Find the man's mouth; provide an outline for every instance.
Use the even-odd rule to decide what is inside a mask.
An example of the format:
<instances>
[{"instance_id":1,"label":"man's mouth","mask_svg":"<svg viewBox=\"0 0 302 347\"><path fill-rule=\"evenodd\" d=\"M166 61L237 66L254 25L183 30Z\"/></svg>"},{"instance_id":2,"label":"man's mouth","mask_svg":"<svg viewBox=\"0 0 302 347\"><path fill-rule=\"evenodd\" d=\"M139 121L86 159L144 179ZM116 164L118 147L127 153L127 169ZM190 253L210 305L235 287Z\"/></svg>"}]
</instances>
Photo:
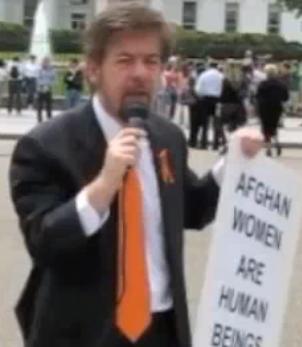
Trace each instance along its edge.
<instances>
[{"instance_id":1,"label":"man's mouth","mask_svg":"<svg viewBox=\"0 0 302 347\"><path fill-rule=\"evenodd\" d=\"M146 92L134 92L132 93L128 93L124 96L123 101L126 102L143 102L148 103L150 99L150 97L148 93Z\"/></svg>"}]
</instances>

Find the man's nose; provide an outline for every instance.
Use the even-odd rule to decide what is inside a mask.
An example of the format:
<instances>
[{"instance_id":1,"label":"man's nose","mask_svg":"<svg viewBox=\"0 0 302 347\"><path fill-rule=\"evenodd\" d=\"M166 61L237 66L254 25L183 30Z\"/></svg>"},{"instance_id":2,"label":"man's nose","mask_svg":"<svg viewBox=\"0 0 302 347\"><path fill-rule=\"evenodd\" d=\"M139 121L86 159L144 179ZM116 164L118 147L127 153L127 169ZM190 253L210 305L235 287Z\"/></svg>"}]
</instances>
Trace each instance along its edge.
<instances>
[{"instance_id":1,"label":"man's nose","mask_svg":"<svg viewBox=\"0 0 302 347\"><path fill-rule=\"evenodd\" d=\"M146 76L148 71L147 66L142 60L138 60L134 63L132 71L133 77L144 77Z\"/></svg>"}]
</instances>

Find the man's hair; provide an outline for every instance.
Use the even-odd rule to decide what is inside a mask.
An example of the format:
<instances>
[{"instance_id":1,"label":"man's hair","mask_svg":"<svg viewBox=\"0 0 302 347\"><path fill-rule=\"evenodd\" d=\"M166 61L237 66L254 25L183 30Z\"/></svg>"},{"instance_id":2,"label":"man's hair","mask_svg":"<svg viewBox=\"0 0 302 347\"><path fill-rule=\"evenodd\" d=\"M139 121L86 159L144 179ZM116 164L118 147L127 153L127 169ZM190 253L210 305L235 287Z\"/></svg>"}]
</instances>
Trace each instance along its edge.
<instances>
[{"instance_id":1,"label":"man's hair","mask_svg":"<svg viewBox=\"0 0 302 347\"><path fill-rule=\"evenodd\" d=\"M161 43L161 61L166 62L170 54L172 43L170 26L164 19L160 12L143 5L132 3L133 4L111 6L99 14L89 27L84 36L84 51L86 56L96 61L101 61L106 53L106 50L111 41L113 35L117 33L128 32L158 32Z\"/></svg>"}]
</instances>

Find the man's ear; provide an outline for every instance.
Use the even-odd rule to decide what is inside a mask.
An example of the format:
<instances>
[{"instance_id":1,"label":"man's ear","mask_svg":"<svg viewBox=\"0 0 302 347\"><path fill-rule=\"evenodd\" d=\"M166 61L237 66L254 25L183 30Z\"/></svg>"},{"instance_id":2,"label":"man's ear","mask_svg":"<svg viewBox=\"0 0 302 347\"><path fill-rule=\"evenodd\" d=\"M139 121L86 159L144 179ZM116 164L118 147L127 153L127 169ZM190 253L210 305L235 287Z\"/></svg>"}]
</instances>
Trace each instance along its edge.
<instances>
[{"instance_id":1,"label":"man's ear","mask_svg":"<svg viewBox=\"0 0 302 347\"><path fill-rule=\"evenodd\" d=\"M98 77L100 70L100 65L96 62L93 60L88 58L86 61L85 66L85 74L89 84L90 84L93 86L95 86L97 82Z\"/></svg>"}]
</instances>

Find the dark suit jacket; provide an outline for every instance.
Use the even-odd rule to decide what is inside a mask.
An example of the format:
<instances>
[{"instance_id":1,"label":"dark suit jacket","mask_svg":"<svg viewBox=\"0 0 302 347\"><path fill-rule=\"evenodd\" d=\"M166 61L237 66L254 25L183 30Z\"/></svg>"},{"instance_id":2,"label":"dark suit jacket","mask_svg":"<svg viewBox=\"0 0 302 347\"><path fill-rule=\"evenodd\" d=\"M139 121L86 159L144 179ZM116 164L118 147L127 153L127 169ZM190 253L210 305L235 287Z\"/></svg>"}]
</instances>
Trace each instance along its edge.
<instances>
[{"instance_id":1,"label":"dark suit jacket","mask_svg":"<svg viewBox=\"0 0 302 347\"><path fill-rule=\"evenodd\" d=\"M19 219L22 232L33 263L33 270L16 308L17 315L27 347L112 347L112 337L120 338L113 323L116 304L117 214L117 200L113 203L108 221L95 235L89 238L84 235L75 206L75 195L99 173L104 161L106 142L97 122L90 102L84 106L40 125L19 141L13 154L10 171L11 194ZM161 118L152 115L147 123L159 185L164 228L165 251L171 277L177 332L182 347L191 346L183 266L183 228L201 228L214 218L218 195L218 188L210 173L199 180L187 167L187 153L185 140L181 132L177 127ZM168 149L175 178L175 183L165 183L160 176L158 153L163 149Z\"/></svg>"}]
</instances>

